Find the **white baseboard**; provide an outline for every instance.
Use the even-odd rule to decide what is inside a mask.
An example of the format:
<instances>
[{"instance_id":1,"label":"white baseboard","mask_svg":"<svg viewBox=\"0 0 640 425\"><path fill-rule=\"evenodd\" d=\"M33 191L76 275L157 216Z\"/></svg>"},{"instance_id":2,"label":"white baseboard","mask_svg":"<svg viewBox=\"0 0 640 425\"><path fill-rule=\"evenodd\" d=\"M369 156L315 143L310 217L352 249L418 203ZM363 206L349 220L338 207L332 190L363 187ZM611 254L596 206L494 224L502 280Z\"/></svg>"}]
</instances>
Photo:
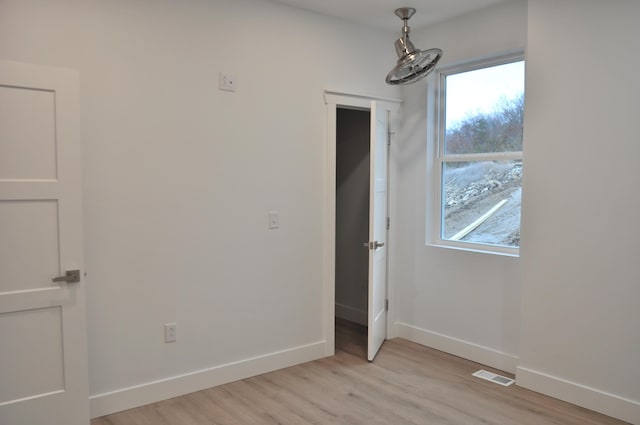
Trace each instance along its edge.
<instances>
[{"instance_id":1,"label":"white baseboard","mask_svg":"<svg viewBox=\"0 0 640 425\"><path fill-rule=\"evenodd\" d=\"M499 370L515 373L519 358L513 355L501 352L497 350L435 332L430 331L399 322L395 322L395 330L394 334L399 337L460 357L495 368Z\"/></svg>"},{"instance_id":2,"label":"white baseboard","mask_svg":"<svg viewBox=\"0 0 640 425\"><path fill-rule=\"evenodd\" d=\"M640 424L640 402L627 399L557 377L519 366L516 372L516 384L525 388L574 404L633 424Z\"/></svg>"},{"instance_id":3,"label":"white baseboard","mask_svg":"<svg viewBox=\"0 0 640 425\"><path fill-rule=\"evenodd\" d=\"M250 377L325 357L325 340L315 343L226 364L163 379L106 393L90 396L90 408L92 418L98 417L182 395Z\"/></svg>"},{"instance_id":4,"label":"white baseboard","mask_svg":"<svg viewBox=\"0 0 640 425\"><path fill-rule=\"evenodd\" d=\"M367 311L362 310L354 308L353 307L338 303L335 303L335 316L339 318L343 319L360 324L366 326L368 322Z\"/></svg>"}]
</instances>

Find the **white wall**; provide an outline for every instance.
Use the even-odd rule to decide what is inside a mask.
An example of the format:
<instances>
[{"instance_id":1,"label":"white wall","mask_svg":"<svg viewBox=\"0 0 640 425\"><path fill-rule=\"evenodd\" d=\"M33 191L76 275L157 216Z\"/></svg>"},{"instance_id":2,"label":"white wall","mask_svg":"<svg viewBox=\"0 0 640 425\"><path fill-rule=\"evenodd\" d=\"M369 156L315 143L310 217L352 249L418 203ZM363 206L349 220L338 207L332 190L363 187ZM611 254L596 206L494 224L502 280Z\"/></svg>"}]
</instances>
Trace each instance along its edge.
<instances>
[{"instance_id":1,"label":"white wall","mask_svg":"<svg viewBox=\"0 0 640 425\"><path fill-rule=\"evenodd\" d=\"M397 33L383 33L261 1L241 0L138 1L4 0L0 4L0 58L74 68L80 70L85 182L86 266L88 271L90 368L93 414L104 413L323 355L322 304L322 226L324 167L324 88L396 98L400 93L382 82L394 58L392 42ZM528 42L522 259L425 247L426 158L426 85L421 83L405 88L404 120L392 147L397 164L392 195L393 245L390 284L394 333L508 370L519 362L518 383L639 424L640 335L637 331L640 271L637 259L638 159L640 152L634 126L638 97L635 18L640 14L636 1L532 0L509 2L411 34L416 46L444 48L443 65L524 47ZM217 91L217 72L235 73L240 88L235 94ZM177 321L178 343L162 343L162 324ZM267 231L267 210L280 210L281 229Z\"/></svg>"},{"instance_id":2,"label":"white wall","mask_svg":"<svg viewBox=\"0 0 640 425\"><path fill-rule=\"evenodd\" d=\"M637 123L640 94L638 49L640 3L633 1L529 1L525 138L525 169L522 247L523 296L520 362L517 377L520 384L634 423L640 423L640 264L638 260L640 193L638 189L640 148Z\"/></svg>"},{"instance_id":3,"label":"white wall","mask_svg":"<svg viewBox=\"0 0 640 425\"><path fill-rule=\"evenodd\" d=\"M514 371L517 361L520 314L520 262L518 258L454 250L425 245L425 230L426 204L434 189L433 180L426 162L428 130L427 126L428 100L428 86L435 81L431 78L428 83L420 82L406 87L404 94L405 101L400 116L404 119L394 147L398 160L398 177L394 187L397 194L397 217L392 217L398 229L394 272L390 278L395 290L392 302L396 334L449 352L507 370ZM445 51L440 66L443 66L524 48L526 43L526 2L516 1L503 4L451 20L424 30L412 31L412 40L416 46L423 49L438 47ZM433 96L428 104L433 107Z\"/></svg>"},{"instance_id":4,"label":"white wall","mask_svg":"<svg viewBox=\"0 0 640 425\"><path fill-rule=\"evenodd\" d=\"M361 110L338 108L336 130L336 227L335 298L335 316L367 326L368 296L368 269L369 251L362 246L369 238L370 123L370 112Z\"/></svg>"},{"instance_id":5,"label":"white wall","mask_svg":"<svg viewBox=\"0 0 640 425\"><path fill-rule=\"evenodd\" d=\"M85 191L86 255L89 321L90 383L93 415L102 414L324 355L322 263L325 108L322 90L329 89L397 98L400 91L384 84L384 76L395 59L391 45L392 35L263 1L239 0L138 1L4 0L0 5L0 59L74 68L80 70ZM219 71L235 74L238 87L236 94L216 90ZM177 343L163 343L163 323L177 322ZM280 211L280 230L267 230L267 212L273 209Z\"/></svg>"}]
</instances>

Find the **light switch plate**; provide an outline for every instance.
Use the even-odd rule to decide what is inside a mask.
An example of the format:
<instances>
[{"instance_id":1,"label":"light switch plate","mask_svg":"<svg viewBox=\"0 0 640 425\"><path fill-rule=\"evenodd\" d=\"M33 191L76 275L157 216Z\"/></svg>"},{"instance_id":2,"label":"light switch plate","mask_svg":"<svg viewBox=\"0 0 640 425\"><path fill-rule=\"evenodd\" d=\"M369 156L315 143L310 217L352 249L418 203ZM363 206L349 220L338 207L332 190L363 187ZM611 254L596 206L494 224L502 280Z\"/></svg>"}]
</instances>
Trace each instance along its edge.
<instances>
[{"instance_id":1,"label":"light switch plate","mask_svg":"<svg viewBox=\"0 0 640 425\"><path fill-rule=\"evenodd\" d=\"M279 216L278 211L272 210L273 211L269 211L268 215L269 223L269 229L278 229L279 227Z\"/></svg>"},{"instance_id":2,"label":"light switch plate","mask_svg":"<svg viewBox=\"0 0 640 425\"><path fill-rule=\"evenodd\" d=\"M164 325L165 343L167 343L176 342L177 338L176 331L176 323L168 323Z\"/></svg>"}]
</instances>

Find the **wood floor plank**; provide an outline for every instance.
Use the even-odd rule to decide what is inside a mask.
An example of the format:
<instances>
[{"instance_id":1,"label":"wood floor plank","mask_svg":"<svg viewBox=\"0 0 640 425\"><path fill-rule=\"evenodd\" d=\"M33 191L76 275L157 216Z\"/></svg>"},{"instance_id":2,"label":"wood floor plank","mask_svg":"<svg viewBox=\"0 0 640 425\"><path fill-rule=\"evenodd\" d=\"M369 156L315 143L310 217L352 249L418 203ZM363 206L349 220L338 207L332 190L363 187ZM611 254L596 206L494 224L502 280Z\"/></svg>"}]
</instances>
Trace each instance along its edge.
<instances>
[{"instance_id":1,"label":"wood floor plank","mask_svg":"<svg viewBox=\"0 0 640 425\"><path fill-rule=\"evenodd\" d=\"M503 372L401 339L386 341L373 363L366 360L366 327L338 320L336 328L336 355L311 362L92 420L90 425L239 425L262 424L303 425L343 424L348 425L512 425L623 425L621 421L515 386L505 387L471 376L476 370L483 369L510 376Z\"/></svg>"}]
</instances>

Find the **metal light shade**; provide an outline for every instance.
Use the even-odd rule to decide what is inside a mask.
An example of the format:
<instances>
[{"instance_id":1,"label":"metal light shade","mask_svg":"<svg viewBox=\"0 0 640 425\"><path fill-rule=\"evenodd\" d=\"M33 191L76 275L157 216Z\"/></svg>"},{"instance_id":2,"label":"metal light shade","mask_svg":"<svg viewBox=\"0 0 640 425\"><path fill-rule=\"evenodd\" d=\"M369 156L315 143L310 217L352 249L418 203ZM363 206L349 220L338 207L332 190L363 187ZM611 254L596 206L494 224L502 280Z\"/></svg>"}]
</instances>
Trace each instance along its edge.
<instances>
[{"instance_id":1,"label":"metal light shade","mask_svg":"<svg viewBox=\"0 0 640 425\"><path fill-rule=\"evenodd\" d=\"M409 39L409 35L410 29L408 25L408 19L417 11L413 8L399 8L394 13L404 21L403 28L403 34L395 43L396 52L399 58L396 65L389 73L386 78L386 82L392 85L409 84L417 81L428 75L435 66L442 56L442 50L434 48L423 51L415 48L413 44Z\"/></svg>"}]
</instances>

